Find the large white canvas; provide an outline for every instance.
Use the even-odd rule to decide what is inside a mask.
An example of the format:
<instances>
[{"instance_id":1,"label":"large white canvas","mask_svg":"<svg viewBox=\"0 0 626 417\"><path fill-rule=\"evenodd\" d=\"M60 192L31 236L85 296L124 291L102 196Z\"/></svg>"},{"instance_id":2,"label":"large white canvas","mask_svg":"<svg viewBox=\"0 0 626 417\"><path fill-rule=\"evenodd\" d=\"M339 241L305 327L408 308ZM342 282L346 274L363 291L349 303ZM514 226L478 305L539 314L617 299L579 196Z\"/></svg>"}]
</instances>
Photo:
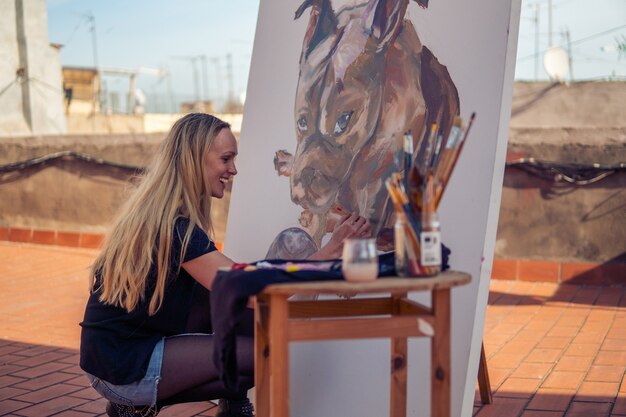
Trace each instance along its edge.
<instances>
[{"instance_id":1,"label":"large white canvas","mask_svg":"<svg viewBox=\"0 0 626 417\"><path fill-rule=\"evenodd\" d=\"M458 90L461 106L461 116L466 120L473 111L477 117L439 208L443 242L452 249L451 264L453 269L469 272L474 279L470 285L452 290L452 416L471 416L494 246L507 137L519 18L520 0L431 1L427 10L410 3L408 13L422 41L447 68ZM298 62L308 19L293 20L299 1L269 0L261 2L239 148L238 173L233 186L224 252L238 262L262 259L275 236L287 227L297 226L301 208L290 201L289 179L278 176L273 164L274 152L280 149L296 150L294 98L298 77ZM291 415L302 417L339 415L348 416L388 416L389 388L389 342L381 340L364 341L305 343L293 344L291 348ZM409 416L428 417L430 406L429 375L429 342L425 339L412 339L409 345ZM417 294L413 298L428 303L428 297ZM334 1L335 11L344 2Z\"/></svg>"}]
</instances>

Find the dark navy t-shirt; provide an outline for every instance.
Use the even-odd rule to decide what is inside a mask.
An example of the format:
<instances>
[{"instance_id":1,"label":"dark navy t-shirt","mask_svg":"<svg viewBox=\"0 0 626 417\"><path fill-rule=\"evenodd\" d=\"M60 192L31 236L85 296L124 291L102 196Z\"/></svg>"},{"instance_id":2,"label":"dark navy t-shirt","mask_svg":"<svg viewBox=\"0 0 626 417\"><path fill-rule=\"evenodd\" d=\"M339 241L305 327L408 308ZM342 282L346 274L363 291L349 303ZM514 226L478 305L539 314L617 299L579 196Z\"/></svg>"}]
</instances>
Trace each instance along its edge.
<instances>
[{"instance_id":1,"label":"dark navy t-shirt","mask_svg":"<svg viewBox=\"0 0 626 417\"><path fill-rule=\"evenodd\" d=\"M170 273L167 280L161 307L152 317L147 313L156 281L156 268L153 267L147 281L145 297L130 314L124 308L102 303L98 300L100 292L91 292L81 326L80 366L83 370L97 377L116 385L128 384L139 380L145 376L151 354L157 342L165 336L171 336L184 333L191 308L194 289L198 284L183 268L179 268L179 260L182 242L190 220L180 217L175 223L170 262ZM182 262L185 262L216 250L214 243L210 241L206 233L196 226L193 231Z\"/></svg>"}]
</instances>

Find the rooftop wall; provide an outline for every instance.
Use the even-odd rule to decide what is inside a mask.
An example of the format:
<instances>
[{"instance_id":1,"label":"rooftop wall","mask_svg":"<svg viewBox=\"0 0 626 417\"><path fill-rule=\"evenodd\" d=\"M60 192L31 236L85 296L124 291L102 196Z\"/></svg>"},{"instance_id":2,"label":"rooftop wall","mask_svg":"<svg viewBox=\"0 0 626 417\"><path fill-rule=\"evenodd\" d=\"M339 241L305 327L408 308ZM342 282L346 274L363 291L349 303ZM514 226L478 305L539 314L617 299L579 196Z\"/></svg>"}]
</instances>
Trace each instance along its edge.
<instances>
[{"instance_id":1,"label":"rooftop wall","mask_svg":"<svg viewBox=\"0 0 626 417\"><path fill-rule=\"evenodd\" d=\"M496 249L496 258L588 262L626 261L626 171L617 170L590 184L571 184L552 172L532 172L510 165L505 172ZM570 86L521 83L516 84L508 151L509 162L529 157L559 163L568 163L613 165L626 162L626 127L622 113L626 105L626 82L597 82L574 84ZM133 174L133 170L66 157L41 164L0 174L0 228L14 227L95 233L103 233L128 189ZM134 166L145 166L165 133L145 134L81 135L43 136L0 139L0 166L67 150L71 150L113 163ZM226 198L215 201L216 239L223 240L229 199L228 192ZM233 119L234 130L238 131L241 119ZM603 115L597 115L597 109L603 109ZM563 112L577 113L576 117ZM594 114L584 121L586 114Z\"/></svg>"}]
</instances>

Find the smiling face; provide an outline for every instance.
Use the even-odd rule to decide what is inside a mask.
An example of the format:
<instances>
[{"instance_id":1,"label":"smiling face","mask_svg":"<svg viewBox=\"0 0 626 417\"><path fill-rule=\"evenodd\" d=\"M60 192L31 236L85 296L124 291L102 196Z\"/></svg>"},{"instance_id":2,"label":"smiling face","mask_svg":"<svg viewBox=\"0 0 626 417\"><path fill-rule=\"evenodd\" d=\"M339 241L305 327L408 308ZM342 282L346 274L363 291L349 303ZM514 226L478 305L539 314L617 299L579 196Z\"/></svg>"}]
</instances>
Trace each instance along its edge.
<instances>
[{"instance_id":1,"label":"smiling face","mask_svg":"<svg viewBox=\"0 0 626 417\"><path fill-rule=\"evenodd\" d=\"M218 198L222 198L228 182L237 172L235 164L235 158L238 154L237 143L235 138L230 129L223 127L215 137L204 159L206 181L210 188L213 197Z\"/></svg>"}]
</instances>

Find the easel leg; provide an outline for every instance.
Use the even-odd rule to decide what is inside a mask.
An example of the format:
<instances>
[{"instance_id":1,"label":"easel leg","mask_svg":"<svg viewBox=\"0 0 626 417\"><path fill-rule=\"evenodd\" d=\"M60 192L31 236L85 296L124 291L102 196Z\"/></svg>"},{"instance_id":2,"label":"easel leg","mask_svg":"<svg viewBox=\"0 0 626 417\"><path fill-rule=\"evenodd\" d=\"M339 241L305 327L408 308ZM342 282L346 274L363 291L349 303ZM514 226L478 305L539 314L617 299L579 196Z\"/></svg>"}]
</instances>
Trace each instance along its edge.
<instances>
[{"instance_id":1,"label":"easel leg","mask_svg":"<svg viewBox=\"0 0 626 417\"><path fill-rule=\"evenodd\" d=\"M269 329L270 361L270 417L289 417L289 358L287 333L288 311L288 307L287 296L281 295L269 295Z\"/></svg>"},{"instance_id":2,"label":"easel leg","mask_svg":"<svg viewBox=\"0 0 626 417\"><path fill-rule=\"evenodd\" d=\"M431 340L431 413L432 417L450 417L451 413L451 396L450 392L451 372L451 345L450 333L451 321L450 296L450 289L440 289L433 291L432 302L432 308L434 316L434 334Z\"/></svg>"},{"instance_id":3,"label":"easel leg","mask_svg":"<svg viewBox=\"0 0 626 417\"><path fill-rule=\"evenodd\" d=\"M407 401L407 384L408 364L407 341L406 337L391 338L391 359L390 416L397 417L406 417ZM405 294L401 296L393 296L392 298L394 305L394 314L400 313L397 310L399 300L407 296Z\"/></svg>"},{"instance_id":4,"label":"easel leg","mask_svg":"<svg viewBox=\"0 0 626 417\"><path fill-rule=\"evenodd\" d=\"M488 370L486 357L484 347L484 343L482 343L478 373L478 379L479 389L481 400L483 404L490 404L493 402Z\"/></svg>"},{"instance_id":5,"label":"easel leg","mask_svg":"<svg viewBox=\"0 0 626 417\"><path fill-rule=\"evenodd\" d=\"M255 406L257 417L269 417L269 382L270 378L269 371L269 350L267 330L267 307L264 301L257 299L255 302L255 354L254 362L255 372Z\"/></svg>"}]
</instances>

